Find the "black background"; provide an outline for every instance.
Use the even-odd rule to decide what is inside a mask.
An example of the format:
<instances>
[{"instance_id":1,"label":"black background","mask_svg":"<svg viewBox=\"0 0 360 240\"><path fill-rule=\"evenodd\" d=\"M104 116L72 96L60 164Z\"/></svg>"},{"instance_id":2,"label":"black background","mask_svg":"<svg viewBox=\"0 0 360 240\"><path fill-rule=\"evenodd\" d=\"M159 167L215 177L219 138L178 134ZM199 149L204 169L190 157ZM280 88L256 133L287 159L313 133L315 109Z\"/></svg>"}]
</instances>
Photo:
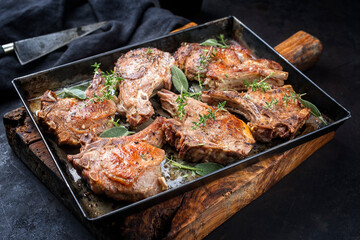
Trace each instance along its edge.
<instances>
[{"instance_id":1,"label":"black background","mask_svg":"<svg viewBox=\"0 0 360 240\"><path fill-rule=\"evenodd\" d=\"M191 16L187 16L190 20L201 23L227 16L234 15L273 47L299 30L305 31L319 38L323 45L323 52L318 64L304 73L346 108L351 111L352 118L339 128L333 140L322 148L272 188L232 217L209 235L205 239L360 239L360 158L357 151L360 143L359 124L359 103L358 93L360 89L359 68L359 31L360 27L359 14L360 7L357 1L230 1L203 0L201 11ZM0 165L0 231L2 239L92 239L91 235L18 159L7 144L2 124L0 151L3 155ZM1 115L21 105L17 98L9 98L0 104ZM189 9L193 6L188 4Z\"/></svg>"}]
</instances>

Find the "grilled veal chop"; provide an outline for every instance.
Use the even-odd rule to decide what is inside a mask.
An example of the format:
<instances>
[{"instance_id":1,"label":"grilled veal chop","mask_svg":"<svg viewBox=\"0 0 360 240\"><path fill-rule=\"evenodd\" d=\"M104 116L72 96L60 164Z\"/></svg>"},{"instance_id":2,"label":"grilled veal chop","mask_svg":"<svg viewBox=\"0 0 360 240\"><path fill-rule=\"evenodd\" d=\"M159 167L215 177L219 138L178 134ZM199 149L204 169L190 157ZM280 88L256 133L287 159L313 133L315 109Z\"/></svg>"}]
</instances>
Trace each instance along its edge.
<instances>
[{"instance_id":1,"label":"grilled veal chop","mask_svg":"<svg viewBox=\"0 0 360 240\"><path fill-rule=\"evenodd\" d=\"M210 46L202 46L197 43L183 43L179 49L174 54L177 66L183 71L189 80L193 80L200 81L210 89L227 90L241 90L246 89L244 82L244 80L253 82L253 80L263 78L270 75L270 76L266 81L271 84L279 86L283 85L288 76L288 73L283 71L281 65L273 61L265 59L256 59L251 56L249 50L237 45L231 45L227 48L223 48Z\"/></svg>"},{"instance_id":2,"label":"grilled veal chop","mask_svg":"<svg viewBox=\"0 0 360 240\"><path fill-rule=\"evenodd\" d=\"M258 89L254 91L249 88L247 92L225 91L210 90L202 93L202 100L211 105L215 105L226 100L226 108L230 111L243 115L248 121L248 125L257 141L268 142L275 138L279 138L288 139L294 137L299 128L301 128L309 116L310 109L304 108L302 107L300 102L294 97L295 92L290 85L286 85L282 87L271 86L273 87L269 90L265 91Z\"/></svg>"},{"instance_id":3,"label":"grilled veal chop","mask_svg":"<svg viewBox=\"0 0 360 240\"><path fill-rule=\"evenodd\" d=\"M222 164L230 162L236 159L242 158L250 152L255 142L246 124L227 111L217 111L217 108L208 105L192 98L187 98L185 109L185 114L181 120L178 116L178 104L176 101L178 95L164 89L158 92L161 101L162 107L175 118L165 120L163 127L165 139L170 145L175 146L179 153L179 157L194 162L216 162ZM206 115L209 113L209 109L215 113L215 119L208 119L205 123L198 126L194 130L194 122L199 122L199 114Z\"/></svg>"},{"instance_id":4,"label":"grilled veal chop","mask_svg":"<svg viewBox=\"0 0 360 240\"><path fill-rule=\"evenodd\" d=\"M78 155L68 155L68 159L89 184L93 192L97 194L105 193L108 196L118 200L129 201L133 202L148 197L152 196L166 189L167 185L161 173L160 163L165 158L165 154L164 150L160 149L163 143L163 136L162 125L165 119L159 116L153 123L143 130L133 135L115 138L103 138L93 137L96 135L92 133L85 135L84 134L81 151Z\"/></svg>"},{"instance_id":5,"label":"grilled veal chop","mask_svg":"<svg viewBox=\"0 0 360 240\"><path fill-rule=\"evenodd\" d=\"M59 145L64 145L79 146L81 136L86 133L92 128L98 135L110 127L109 120L116 114L116 105L114 101L108 100L93 102L85 101L73 98L58 98L55 92L48 90L43 95L41 99L41 108L37 115L38 122L46 128L48 132L56 136L57 141ZM85 91L88 97L92 97L94 93L98 93L100 96L100 89L102 89L104 81L100 71L95 73L93 81L89 88Z\"/></svg>"},{"instance_id":6,"label":"grilled veal chop","mask_svg":"<svg viewBox=\"0 0 360 240\"><path fill-rule=\"evenodd\" d=\"M154 110L149 100L149 98L155 94L157 90L164 88L169 89L171 88L171 73L170 69L174 64L174 58L169 53L153 48L142 48L129 51L118 59L115 67L115 71L120 77L124 79L120 84L119 91L119 97L118 112L123 115L126 115L127 120L132 127L135 127L141 124L147 120L154 114Z\"/></svg>"}]
</instances>

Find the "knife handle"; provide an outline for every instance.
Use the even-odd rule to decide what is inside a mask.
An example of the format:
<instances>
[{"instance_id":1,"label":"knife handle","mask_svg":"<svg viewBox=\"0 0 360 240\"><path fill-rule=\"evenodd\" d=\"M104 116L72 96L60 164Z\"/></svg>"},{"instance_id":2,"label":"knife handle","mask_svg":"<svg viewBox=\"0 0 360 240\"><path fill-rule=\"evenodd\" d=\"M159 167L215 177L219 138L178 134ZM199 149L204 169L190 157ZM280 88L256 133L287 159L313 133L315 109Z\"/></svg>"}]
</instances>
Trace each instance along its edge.
<instances>
[{"instance_id":1,"label":"knife handle","mask_svg":"<svg viewBox=\"0 0 360 240\"><path fill-rule=\"evenodd\" d=\"M1 45L0 48L0 56L3 56L14 51L14 43L9 43L7 44Z\"/></svg>"}]
</instances>

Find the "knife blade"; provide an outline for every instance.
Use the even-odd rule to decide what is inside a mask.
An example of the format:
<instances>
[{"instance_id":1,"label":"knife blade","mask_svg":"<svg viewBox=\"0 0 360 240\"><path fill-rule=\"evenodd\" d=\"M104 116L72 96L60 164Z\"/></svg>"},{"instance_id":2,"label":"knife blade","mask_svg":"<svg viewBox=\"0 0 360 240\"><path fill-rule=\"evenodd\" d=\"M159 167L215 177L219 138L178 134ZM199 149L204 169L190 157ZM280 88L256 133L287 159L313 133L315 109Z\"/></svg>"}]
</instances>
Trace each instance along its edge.
<instances>
[{"instance_id":1,"label":"knife blade","mask_svg":"<svg viewBox=\"0 0 360 240\"><path fill-rule=\"evenodd\" d=\"M15 51L17 57L21 65L26 64L37 59L70 43L71 41L89 34L95 31L106 24L108 22L101 22L92 24L74 28L44 35L36 37L26 39L2 45L0 48L0 56L10 53Z\"/></svg>"}]
</instances>

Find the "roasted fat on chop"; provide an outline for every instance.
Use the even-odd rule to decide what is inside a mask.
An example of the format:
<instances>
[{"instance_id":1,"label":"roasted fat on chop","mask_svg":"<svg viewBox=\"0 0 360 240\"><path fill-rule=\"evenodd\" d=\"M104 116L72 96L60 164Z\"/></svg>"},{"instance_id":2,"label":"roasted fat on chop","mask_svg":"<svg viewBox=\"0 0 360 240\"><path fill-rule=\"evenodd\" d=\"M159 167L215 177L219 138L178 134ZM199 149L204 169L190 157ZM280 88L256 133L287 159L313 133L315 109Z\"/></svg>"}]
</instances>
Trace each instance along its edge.
<instances>
[{"instance_id":1,"label":"roasted fat on chop","mask_svg":"<svg viewBox=\"0 0 360 240\"><path fill-rule=\"evenodd\" d=\"M119 91L119 97L118 112L123 115L126 116L127 120L132 127L135 127L143 123L147 120L154 114L154 110L149 99L151 97L159 90L163 88L170 89L171 87L171 68L174 64L174 59L169 53L153 48L142 48L129 51L118 59L115 67L115 71L118 75L120 77L124 79L120 84Z\"/></svg>"},{"instance_id":2,"label":"roasted fat on chop","mask_svg":"<svg viewBox=\"0 0 360 240\"><path fill-rule=\"evenodd\" d=\"M246 89L244 81L252 81L256 79L264 78L270 75L266 80L268 83L279 86L283 85L288 76L288 73L283 71L281 65L273 61L265 59L256 59L250 55L249 49L236 45L231 45L226 48L207 46L202 46L197 43L182 43L181 47L174 54L177 66L183 71L189 80L193 80L200 81L210 89L225 90L241 90Z\"/></svg>"},{"instance_id":3,"label":"roasted fat on chop","mask_svg":"<svg viewBox=\"0 0 360 240\"><path fill-rule=\"evenodd\" d=\"M202 99L210 105L215 105L226 100L226 107L229 111L240 114L248 120L248 125L257 141L268 142L275 138L279 138L288 139L294 137L299 128L301 128L309 116L310 109L302 107L300 102L294 97L294 91L290 85L286 85L282 87L271 86L273 87L269 90L265 91L258 89L252 91L250 87L247 92L225 91L210 90L206 92L203 92Z\"/></svg>"},{"instance_id":4,"label":"roasted fat on chop","mask_svg":"<svg viewBox=\"0 0 360 240\"><path fill-rule=\"evenodd\" d=\"M163 127L165 139L170 145L175 146L179 153L179 157L192 162L214 162L224 164L244 157L250 152L255 142L247 125L242 121L227 111L217 111L217 109L195 99L188 97L185 106L185 115L180 119L178 115L178 104L176 101L179 96L167 90L163 89L157 93L161 101L162 107L175 118L165 120ZM199 122L199 114L206 115L211 110L215 115L215 121L213 118L206 121L205 124L201 124L194 129L194 122Z\"/></svg>"},{"instance_id":5,"label":"roasted fat on chop","mask_svg":"<svg viewBox=\"0 0 360 240\"><path fill-rule=\"evenodd\" d=\"M112 100L107 100L95 102L91 102L87 100L81 100L73 98L58 98L54 92L48 90L43 95L41 99L41 108L37 115L37 119L40 124L45 127L48 132L56 136L59 145L64 145L79 146L81 136L86 133L87 133L91 127L98 135L110 127L109 120L116 114L116 103ZM92 83L85 93L90 99L95 92L101 95L100 91L103 87L104 81L100 71L96 72Z\"/></svg>"},{"instance_id":6,"label":"roasted fat on chop","mask_svg":"<svg viewBox=\"0 0 360 240\"><path fill-rule=\"evenodd\" d=\"M165 119L159 116L153 123L143 130L133 135L114 138L100 138L92 136L92 132L84 136L80 153L76 155L68 155L68 159L89 184L93 192L97 194L105 193L108 196L116 200L120 200L134 202L154 195L166 189L167 187L165 180L162 176L160 164L165 158L165 154L164 150L160 149L163 143L163 136L162 125Z\"/></svg>"}]
</instances>

